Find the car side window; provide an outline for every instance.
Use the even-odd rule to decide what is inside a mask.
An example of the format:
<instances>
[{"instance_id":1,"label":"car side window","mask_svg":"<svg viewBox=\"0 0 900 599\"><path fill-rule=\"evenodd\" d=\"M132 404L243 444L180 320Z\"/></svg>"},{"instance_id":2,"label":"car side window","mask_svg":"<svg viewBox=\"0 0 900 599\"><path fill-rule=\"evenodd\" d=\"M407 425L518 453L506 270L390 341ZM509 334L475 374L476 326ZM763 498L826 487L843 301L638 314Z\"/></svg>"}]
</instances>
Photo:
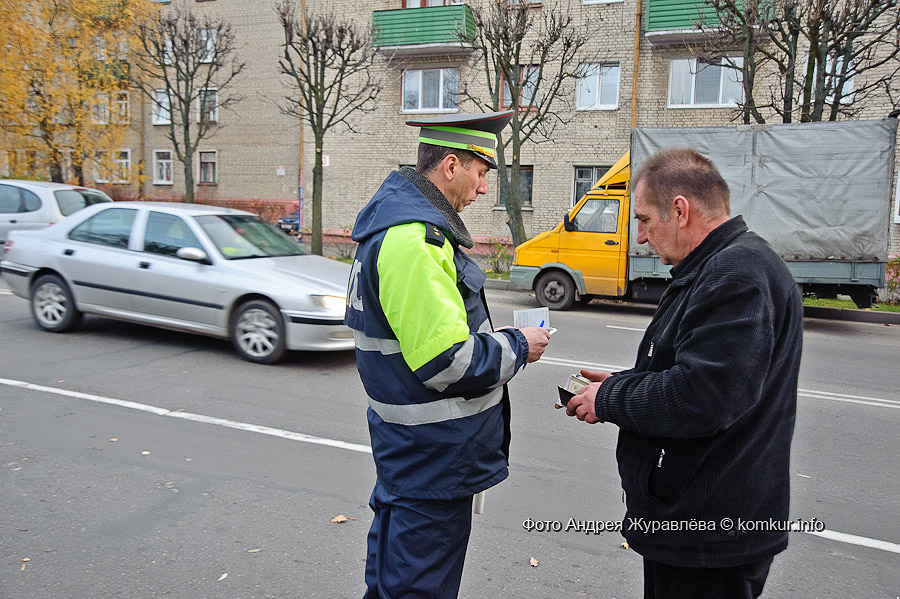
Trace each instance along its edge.
<instances>
[{"instance_id":1,"label":"car side window","mask_svg":"<svg viewBox=\"0 0 900 599\"><path fill-rule=\"evenodd\" d=\"M16 213L21 212L21 197L19 188L7 185L0 185L0 213Z\"/></svg>"},{"instance_id":2,"label":"car side window","mask_svg":"<svg viewBox=\"0 0 900 599\"><path fill-rule=\"evenodd\" d=\"M136 214L136 210L120 208L116 208L103 211L91 217L80 224L69 233L68 237L73 240L120 248L127 248L133 222Z\"/></svg>"},{"instance_id":3,"label":"car side window","mask_svg":"<svg viewBox=\"0 0 900 599\"><path fill-rule=\"evenodd\" d=\"M619 201L614 199L590 199L585 202L573 221L576 231L603 233L616 233L618 224Z\"/></svg>"},{"instance_id":4,"label":"car side window","mask_svg":"<svg viewBox=\"0 0 900 599\"><path fill-rule=\"evenodd\" d=\"M34 193L25 189L21 189L24 201L24 212L31 212L39 210L41 207L41 201L39 197Z\"/></svg>"},{"instance_id":5,"label":"car side window","mask_svg":"<svg viewBox=\"0 0 900 599\"><path fill-rule=\"evenodd\" d=\"M145 252L170 256L175 256L177 251L184 247L190 247L202 249L202 245L190 229L183 219L173 215L156 212L150 212L145 232L143 248Z\"/></svg>"}]
</instances>

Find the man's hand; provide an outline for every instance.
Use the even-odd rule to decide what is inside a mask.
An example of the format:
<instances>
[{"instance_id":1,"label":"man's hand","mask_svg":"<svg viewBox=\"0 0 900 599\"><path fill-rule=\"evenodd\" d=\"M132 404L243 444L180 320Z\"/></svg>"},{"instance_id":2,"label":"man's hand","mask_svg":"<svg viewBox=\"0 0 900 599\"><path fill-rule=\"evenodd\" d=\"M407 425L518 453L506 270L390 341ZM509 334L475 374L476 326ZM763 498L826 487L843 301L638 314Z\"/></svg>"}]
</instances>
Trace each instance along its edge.
<instances>
[{"instance_id":1,"label":"man's hand","mask_svg":"<svg viewBox=\"0 0 900 599\"><path fill-rule=\"evenodd\" d=\"M529 350L526 362L531 363L537 361L541 357L545 350L549 341L550 335L546 329L539 327L527 327L519 329L527 340Z\"/></svg>"},{"instance_id":2,"label":"man's hand","mask_svg":"<svg viewBox=\"0 0 900 599\"><path fill-rule=\"evenodd\" d=\"M575 417L589 424L595 424L600 422L596 414L595 402L598 391L603 381L610 377L611 373L596 371L592 371L583 369L579 372L586 378L594 382L582 389L581 393L573 397L568 401L566 409L567 415Z\"/></svg>"}]
</instances>

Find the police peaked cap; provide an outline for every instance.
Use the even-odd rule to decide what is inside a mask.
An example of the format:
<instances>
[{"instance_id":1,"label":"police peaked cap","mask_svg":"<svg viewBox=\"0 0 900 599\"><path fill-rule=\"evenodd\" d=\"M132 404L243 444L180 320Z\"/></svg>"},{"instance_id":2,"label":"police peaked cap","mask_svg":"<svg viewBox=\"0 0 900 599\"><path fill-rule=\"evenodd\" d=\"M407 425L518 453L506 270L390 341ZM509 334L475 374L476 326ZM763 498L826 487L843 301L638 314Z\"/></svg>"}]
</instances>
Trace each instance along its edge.
<instances>
[{"instance_id":1,"label":"police peaked cap","mask_svg":"<svg viewBox=\"0 0 900 599\"><path fill-rule=\"evenodd\" d=\"M477 114L457 114L431 118L407 121L407 125L421 127L418 140L421 143L471 151L487 162L491 168L497 168L496 160L497 136L512 118L513 111L505 111Z\"/></svg>"}]
</instances>

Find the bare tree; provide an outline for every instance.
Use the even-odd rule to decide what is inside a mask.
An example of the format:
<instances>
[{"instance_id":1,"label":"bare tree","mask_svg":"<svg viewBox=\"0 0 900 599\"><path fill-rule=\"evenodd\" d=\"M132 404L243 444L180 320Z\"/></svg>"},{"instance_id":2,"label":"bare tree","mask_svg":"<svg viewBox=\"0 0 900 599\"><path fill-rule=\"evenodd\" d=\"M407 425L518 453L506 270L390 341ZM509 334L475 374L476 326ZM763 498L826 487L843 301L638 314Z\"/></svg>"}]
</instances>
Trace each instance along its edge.
<instances>
[{"instance_id":1,"label":"bare tree","mask_svg":"<svg viewBox=\"0 0 900 599\"><path fill-rule=\"evenodd\" d=\"M176 157L183 164L185 183L185 202L193 202L195 182L194 173L194 156L201 141L213 135L216 130L219 109L227 109L240 100L240 96L228 89L246 65L236 57L236 40L230 24L223 20L196 14L186 0L177 0L171 7L160 14L159 18L141 26L138 31L142 52L137 64L135 85L151 100L156 118L164 122L168 116L167 137L173 145Z\"/></svg>"},{"instance_id":2,"label":"bare tree","mask_svg":"<svg viewBox=\"0 0 900 599\"><path fill-rule=\"evenodd\" d=\"M498 136L497 160L499 184L508 217L507 222L514 245L520 244L527 240L521 212L521 149L525 142L539 143L549 141L556 126L570 121L571 106L567 99L572 96L572 85L579 75L579 54L589 40L591 26L588 21L577 25L570 9L546 3L536 10L528 1L490 0L483 9L473 9L475 36L471 39L460 33L460 39L475 51L474 61L479 65L470 81L463 81L460 95L470 100L482 111L497 111L509 108L516 109L508 132ZM479 91L481 85L474 79L485 74L488 93L487 100Z\"/></svg>"},{"instance_id":3,"label":"bare tree","mask_svg":"<svg viewBox=\"0 0 900 599\"><path fill-rule=\"evenodd\" d=\"M744 97L738 108L745 122L765 122L763 111L770 108L783 122L835 120L841 115L856 117L866 104L865 99L879 93L892 97L896 86L896 75L900 68L900 8L894 0L709 0L717 18L706 21L700 19L698 26L708 34L708 40L691 48L702 61L721 60L724 65L741 73ZM742 49L742 61L737 61L727 55L738 48Z\"/></svg>"},{"instance_id":4,"label":"bare tree","mask_svg":"<svg viewBox=\"0 0 900 599\"><path fill-rule=\"evenodd\" d=\"M375 100L381 88L379 72L375 67L376 55L368 28L359 27L351 20L339 20L333 11L321 14L304 14L299 19L294 2L285 0L275 8L284 32L283 52L279 64L279 71L287 77L294 94L286 97L287 103L283 111L308 123L314 136L316 152L313 171L312 229L311 252L322 255L322 204L323 182L322 148L327 131L341 124L354 132L354 127L349 118L356 112L365 113L374 110Z\"/></svg>"}]
</instances>

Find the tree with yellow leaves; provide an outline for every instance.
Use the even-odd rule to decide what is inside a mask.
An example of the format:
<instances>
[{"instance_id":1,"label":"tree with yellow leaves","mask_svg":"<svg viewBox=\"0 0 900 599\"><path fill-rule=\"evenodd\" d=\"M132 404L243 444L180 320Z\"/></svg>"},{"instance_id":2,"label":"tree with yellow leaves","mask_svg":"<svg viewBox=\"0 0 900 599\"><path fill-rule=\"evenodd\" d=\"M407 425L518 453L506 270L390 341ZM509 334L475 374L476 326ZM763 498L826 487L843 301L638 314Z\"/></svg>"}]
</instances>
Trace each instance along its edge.
<instances>
[{"instance_id":1,"label":"tree with yellow leaves","mask_svg":"<svg viewBox=\"0 0 900 599\"><path fill-rule=\"evenodd\" d=\"M0 59L0 128L3 132L10 175L40 178L48 173L53 181L75 180L83 185L86 168L93 167L99 173L110 171L130 122L131 112L129 90L130 70L129 51L137 25L153 15L156 8L147 0L0 0L0 16L5 24L0 39L3 55ZM119 172L105 178L121 181L127 179L127 173Z\"/></svg>"}]
</instances>

